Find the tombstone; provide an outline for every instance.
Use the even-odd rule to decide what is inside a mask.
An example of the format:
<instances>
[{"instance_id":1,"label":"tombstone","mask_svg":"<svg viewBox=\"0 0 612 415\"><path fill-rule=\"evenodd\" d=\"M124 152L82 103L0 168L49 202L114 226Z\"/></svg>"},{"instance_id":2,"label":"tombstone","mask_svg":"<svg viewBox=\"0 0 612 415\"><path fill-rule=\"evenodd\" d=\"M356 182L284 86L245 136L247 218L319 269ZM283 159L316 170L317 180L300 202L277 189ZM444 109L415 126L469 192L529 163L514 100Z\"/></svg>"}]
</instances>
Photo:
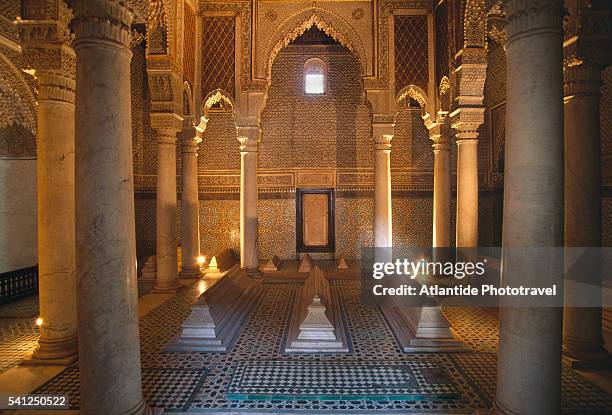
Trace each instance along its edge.
<instances>
[{"instance_id":1,"label":"tombstone","mask_svg":"<svg viewBox=\"0 0 612 415\"><path fill-rule=\"evenodd\" d=\"M349 268L344 258L343 257L339 257L341 258L338 260L337 266L338 270L346 270Z\"/></svg>"},{"instance_id":2,"label":"tombstone","mask_svg":"<svg viewBox=\"0 0 612 415\"><path fill-rule=\"evenodd\" d=\"M213 256L208 264L208 268L206 268L206 272L204 274L205 276L210 277L217 277L221 275L221 271L220 273L219 268L217 265L217 257Z\"/></svg>"},{"instance_id":3,"label":"tombstone","mask_svg":"<svg viewBox=\"0 0 612 415\"><path fill-rule=\"evenodd\" d=\"M285 353L325 353L330 352L345 353L349 352L347 333L344 326L339 301L332 293L327 279L319 267L315 266L299 291L292 310L290 325L285 344Z\"/></svg>"},{"instance_id":4,"label":"tombstone","mask_svg":"<svg viewBox=\"0 0 612 415\"><path fill-rule=\"evenodd\" d=\"M222 272L226 271L236 264L238 260L236 253L231 249L226 249L216 256L217 265L220 271Z\"/></svg>"},{"instance_id":5,"label":"tombstone","mask_svg":"<svg viewBox=\"0 0 612 415\"><path fill-rule=\"evenodd\" d=\"M264 273L265 272L273 272L278 270L280 263L280 259L278 256L274 255L265 265L263 268Z\"/></svg>"},{"instance_id":6,"label":"tombstone","mask_svg":"<svg viewBox=\"0 0 612 415\"><path fill-rule=\"evenodd\" d=\"M298 272L300 273L311 272L313 268L313 263L311 258L309 254L304 254L298 268Z\"/></svg>"},{"instance_id":7,"label":"tombstone","mask_svg":"<svg viewBox=\"0 0 612 415\"><path fill-rule=\"evenodd\" d=\"M193 351L210 352L230 352L253 309L261 290L261 280L249 278L236 263L219 281L201 295L191 309L191 313L183 323L181 332L168 343L165 350L169 352L189 352Z\"/></svg>"}]
</instances>

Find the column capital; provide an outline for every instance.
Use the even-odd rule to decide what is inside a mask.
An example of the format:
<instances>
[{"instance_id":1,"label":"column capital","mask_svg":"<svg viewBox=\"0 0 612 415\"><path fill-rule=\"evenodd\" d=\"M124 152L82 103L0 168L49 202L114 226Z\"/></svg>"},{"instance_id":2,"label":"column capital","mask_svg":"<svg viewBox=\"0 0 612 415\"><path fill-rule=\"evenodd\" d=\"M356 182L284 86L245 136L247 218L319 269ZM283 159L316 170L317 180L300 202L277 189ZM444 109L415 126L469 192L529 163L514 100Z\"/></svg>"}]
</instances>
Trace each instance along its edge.
<instances>
[{"instance_id":1,"label":"column capital","mask_svg":"<svg viewBox=\"0 0 612 415\"><path fill-rule=\"evenodd\" d=\"M246 137L238 137L238 141L240 142L240 152L243 153L256 153L258 150L258 140L252 138Z\"/></svg>"},{"instance_id":2,"label":"column capital","mask_svg":"<svg viewBox=\"0 0 612 415\"><path fill-rule=\"evenodd\" d=\"M447 112L439 111L434 120L428 112L423 118L426 129L427 128L430 140L432 139L433 145L440 144L449 144L450 138L450 119Z\"/></svg>"},{"instance_id":3,"label":"column capital","mask_svg":"<svg viewBox=\"0 0 612 415\"><path fill-rule=\"evenodd\" d=\"M450 114L451 123L451 127L456 130L456 139L457 143L464 140L476 140L478 137L478 129L484 122L484 112L486 110L482 107L469 107L465 108L459 108Z\"/></svg>"},{"instance_id":4,"label":"column capital","mask_svg":"<svg viewBox=\"0 0 612 415\"><path fill-rule=\"evenodd\" d=\"M61 71L49 71L45 70L37 73L36 74L39 89L38 100L41 101L49 100L56 101L62 101L74 104L75 102L75 88L76 84L74 79Z\"/></svg>"},{"instance_id":5,"label":"column capital","mask_svg":"<svg viewBox=\"0 0 612 415\"><path fill-rule=\"evenodd\" d=\"M199 124L195 125L196 134L196 138L198 141L198 143L202 141L204 132L205 132L209 119L204 116L202 116L199 121Z\"/></svg>"},{"instance_id":6,"label":"column capital","mask_svg":"<svg viewBox=\"0 0 612 415\"><path fill-rule=\"evenodd\" d=\"M506 22L506 32L508 44L517 39L530 33L541 33L544 31L560 33L561 27L561 22L564 14L563 3L557 0L507 0L505 4Z\"/></svg>"},{"instance_id":7,"label":"column capital","mask_svg":"<svg viewBox=\"0 0 612 415\"><path fill-rule=\"evenodd\" d=\"M391 149L391 142L393 138L394 134L381 134L374 136L375 151L390 151Z\"/></svg>"},{"instance_id":8,"label":"column capital","mask_svg":"<svg viewBox=\"0 0 612 415\"><path fill-rule=\"evenodd\" d=\"M245 137L255 141L259 142L261 138L261 128L257 125L240 125L236 127L238 137Z\"/></svg>"},{"instance_id":9,"label":"column capital","mask_svg":"<svg viewBox=\"0 0 612 415\"><path fill-rule=\"evenodd\" d=\"M563 73L564 83L563 89L564 93L564 101L567 102L576 96L600 96L602 83L601 70L598 66L587 64L581 61L577 61L566 66L564 62L564 69Z\"/></svg>"},{"instance_id":10,"label":"column capital","mask_svg":"<svg viewBox=\"0 0 612 415\"><path fill-rule=\"evenodd\" d=\"M74 18L71 23L71 28L75 34L74 44L76 48L85 43L94 43L103 42L109 45L113 45L129 51L132 34L130 29L133 17L133 13L124 1L116 0L74 0Z\"/></svg>"},{"instance_id":11,"label":"column capital","mask_svg":"<svg viewBox=\"0 0 612 415\"><path fill-rule=\"evenodd\" d=\"M151 127L156 130L159 136L173 136L175 140L178 132L182 130L183 126L183 118L177 114L171 113L150 113Z\"/></svg>"},{"instance_id":12,"label":"column capital","mask_svg":"<svg viewBox=\"0 0 612 415\"><path fill-rule=\"evenodd\" d=\"M458 87L456 99L453 105L459 107L482 106L484 99L484 86L486 77L487 61L486 48L464 48L461 52L457 59L458 66L453 75L454 81Z\"/></svg>"},{"instance_id":13,"label":"column capital","mask_svg":"<svg viewBox=\"0 0 612 415\"><path fill-rule=\"evenodd\" d=\"M178 134L178 138L180 138L183 143L188 142L193 142L197 144L201 142L202 136L198 134L197 126L193 124L193 116L183 116L182 127Z\"/></svg>"}]
</instances>

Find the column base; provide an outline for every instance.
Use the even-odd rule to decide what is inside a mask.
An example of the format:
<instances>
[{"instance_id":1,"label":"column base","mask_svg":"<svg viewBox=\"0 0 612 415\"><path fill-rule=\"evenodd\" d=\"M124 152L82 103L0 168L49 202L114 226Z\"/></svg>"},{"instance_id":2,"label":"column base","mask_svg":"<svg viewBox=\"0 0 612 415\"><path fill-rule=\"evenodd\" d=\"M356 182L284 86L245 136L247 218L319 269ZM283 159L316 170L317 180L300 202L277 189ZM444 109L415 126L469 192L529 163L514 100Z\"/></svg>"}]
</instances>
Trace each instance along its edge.
<instances>
[{"instance_id":1,"label":"column base","mask_svg":"<svg viewBox=\"0 0 612 415\"><path fill-rule=\"evenodd\" d=\"M185 278L200 278L202 275L201 269L198 267L190 267L184 266L186 267L183 267L180 273L180 277Z\"/></svg>"},{"instance_id":2,"label":"column base","mask_svg":"<svg viewBox=\"0 0 612 415\"><path fill-rule=\"evenodd\" d=\"M177 281L174 282L169 284L157 284L149 291L150 293L165 294L172 294L176 293L181 286Z\"/></svg>"},{"instance_id":3,"label":"column base","mask_svg":"<svg viewBox=\"0 0 612 415\"><path fill-rule=\"evenodd\" d=\"M39 339L38 345L31 357L22 361L22 365L31 365L35 366L44 365L70 365L78 360L78 341L76 337L72 338L55 340L52 341L43 339Z\"/></svg>"},{"instance_id":4,"label":"column base","mask_svg":"<svg viewBox=\"0 0 612 415\"><path fill-rule=\"evenodd\" d=\"M564 344L562 348L562 355L564 362L574 369L589 369L612 368L612 362L610 354L604 349L603 345L597 345L589 347L569 347Z\"/></svg>"},{"instance_id":5,"label":"column base","mask_svg":"<svg viewBox=\"0 0 612 415\"><path fill-rule=\"evenodd\" d=\"M243 269L247 276L255 278L258 278L263 276L263 274L259 268L243 268Z\"/></svg>"}]
</instances>

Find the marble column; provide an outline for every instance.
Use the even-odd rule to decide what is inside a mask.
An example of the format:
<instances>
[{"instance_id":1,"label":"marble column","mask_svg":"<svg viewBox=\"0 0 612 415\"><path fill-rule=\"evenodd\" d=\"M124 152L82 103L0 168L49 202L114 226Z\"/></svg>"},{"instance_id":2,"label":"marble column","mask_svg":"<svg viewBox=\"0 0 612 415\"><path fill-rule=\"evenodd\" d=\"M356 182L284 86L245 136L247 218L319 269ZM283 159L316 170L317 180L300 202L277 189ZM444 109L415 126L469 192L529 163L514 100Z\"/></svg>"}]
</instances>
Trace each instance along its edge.
<instances>
[{"instance_id":1,"label":"marble column","mask_svg":"<svg viewBox=\"0 0 612 415\"><path fill-rule=\"evenodd\" d=\"M129 414L142 414L146 407L141 388L141 368L138 323L138 300L136 276L136 262L130 76L130 47L132 12L119 0L76 0L73 5L74 18L71 24L75 37L73 44L76 54L77 69L76 100L76 258L80 383L80 412L88 415Z\"/></svg>"},{"instance_id":2,"label":"marble column","mask_svg":"<svg viewBox=\"0 0 612 415\"><path fill-rule=\"evenodd\" d=\"M457 202L456 225L456 246L459 248L476 248L478 245L478 165L477 140L478 134L476 130L477 126L466 126L460 125L457 129L456 137L457 151Z\"/></svg>"},{"instance_id":3,"label":"marble column","mask_svg":"<svg viewBox=\"0 0 612 415\"><path fill-rule=\"evenodd\" d=\"M259 138L259 127L248 128L249 135L245 135L245 128L238 128L239 135L238 139L240 143L241 161L240 202L240 252L241 268L245 270L249 276L258 277L262 275L259 269L258 236L258 211L257 156L257 150Z\"/></svg>"},{"instance_id":4,"label":"marble column","mask_svg":"<svg viewBox=\"0 0 612 415\"><path fill-rule=\"evenodd\" d=\"M181 199L181 212L182 216L181 225L182 268L181 275L184 277L201 277L200 267L197 260L200 255L199 216L198 167L197 163L198 145L201 140L201 134L197 134L190 118L184 119L184 127L181 134L182 154Z\"/></svg>"},{"instance_id":5,"label":"marble column","mask_svg":"<svg viewBox=\"0 0 612 415\"><path fill-rule=\"evenodd\" d=\"M177 229L177 201L176 164L176 151L177 133L182 129L182 119L178 115L153 113L151 117L152 127L157 131L157 181L156 204L156 246L157 268L157 281L152 291L156 293L175 293L179 286L177 252L178 248Z\"/></svg>"},{"instance_id":6,"label":"marble column","mask_svg":"<svg viewBox=\"0 0 612 415\"><path fill-rule=\"evenodd\" d=\"M564 89L565 103L565 247L600 247L602 227L601 220L601 153L600 110L601 67L584 63L568 68L564 71L565 85ZM608 358L602 334L602 309L598 307L582 308L571 306L581 303L589 294L584 293L584 285L575 283L588 278L589 284L595 284L601 287L601 270L595 275L571 275L566 279L564 321L563 354L571 359L574 366L597 365Z\"/></svg>"},{"instance_id":7,"label":"marble column","mask_svg":"<svg viewBox=\"0 0 612 415\"><path fill-rule=\"evenodd\" d=\"M39 297L41 321L39 343L29 363L67 364L76 361L78 348L77 335L75 277L75 167L74 162L75 131L74 78L60 71L36 71L39 91L38 100L38 123L37 158Z\"/></svg>"},{"instance_id":8,"label":"marble column","mask_svg":"<svg viewBox=\"0 0 612 415\"><path fill-rule=\"evenodd\" d=\"M75 277L75 185L74 181L75 111L75 52L64 40L69 28L65 23L55 19L52 15L41 15L41 11L24 5L21 18L17 23L24 61L33 65L38 86L37 187L37 209L39 286L40 334L38 345L31 358L23 362L29 364L67 364L76 360L78 351L77 334ZM53 59L40 59L51 55Z\"/></svg>"},{"instance_id":9,"label":"marble column","mask_svg":"<svg viewBox=\"0 0 612 415\"><path fill-rule=\"evenodd\" d=\"M391 166L390 159L392 134L377 134L375 131L374 140L374 212L375 216L374 221L374 247L381 248L392 247L392 204L391 181Z\"/></svg>"},{"instance_id":10,"label":"marble column","mask_svg":"<svg viewBox=\"0 0 612 415\"><path fill-rule=\"evenodd\" d=\"M451 227L451 162L449 130L443 117L435 123L428 124L426 119L426 126L429 131L429 136L432 141L432 145L434 156L434 178L433 201L433 248L449 248L451 245L451 237L450 233Z\"/></svg>"},{"instance_id":11,"label":"marble column","mask_svg":"<svg viewBox=\"0 0 612 415\"><path fill-rule=\"evenodd\" d=\"M507 58L507 84L503 234L502 280L500 285L549 287L556 284L558 292L563 292L563 260L558 251L553 256L545 248L563 247L563 164L562 31L563 3L556 0L509 0L506 4ZM500 301L500 334L495 409L499 414L545 415L561 414L561 348L562 308L543 306L541 297L530 303L515 297L503 297Z\"/></svg>"}]
</instances>

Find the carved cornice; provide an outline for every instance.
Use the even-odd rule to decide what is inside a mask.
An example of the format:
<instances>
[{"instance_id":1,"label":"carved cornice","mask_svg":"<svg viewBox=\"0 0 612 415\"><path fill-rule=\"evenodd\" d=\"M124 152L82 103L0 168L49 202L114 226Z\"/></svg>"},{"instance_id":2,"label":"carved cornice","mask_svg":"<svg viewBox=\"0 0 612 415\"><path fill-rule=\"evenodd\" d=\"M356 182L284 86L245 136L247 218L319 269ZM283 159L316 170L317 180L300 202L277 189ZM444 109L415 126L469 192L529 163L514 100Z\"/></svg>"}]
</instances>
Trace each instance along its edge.
<instances>
[{"instance_id":1,"label":"carved cornice","mask_svg":"<svg viewBox=\"0 0 612 415\"><path fill-rule=\"evenodd\" d=\"M71 28L75 34L74 46L77 50L79 45L92 42L103 41L110 45L114 45L129 52L131 40L131 31L130 27L133 19L133 14L123 1L115 0L74 0L74 18L71 23Z\"/></svg>"},{"instance_id":2,"label":"carved cornice","mask_svg":"<svg viewBox=\"0 0 612 415\"><path fill-rule=\"evenodd\" d=\"M557 0L507 0L505 4L506 20L506 32L508 40L508 44L514 40L527 34L533 31L537 31L540 33L544 31L559 33L561 32L561 24L563 16L563 3Z\"/></svg>"}]
</instances>

